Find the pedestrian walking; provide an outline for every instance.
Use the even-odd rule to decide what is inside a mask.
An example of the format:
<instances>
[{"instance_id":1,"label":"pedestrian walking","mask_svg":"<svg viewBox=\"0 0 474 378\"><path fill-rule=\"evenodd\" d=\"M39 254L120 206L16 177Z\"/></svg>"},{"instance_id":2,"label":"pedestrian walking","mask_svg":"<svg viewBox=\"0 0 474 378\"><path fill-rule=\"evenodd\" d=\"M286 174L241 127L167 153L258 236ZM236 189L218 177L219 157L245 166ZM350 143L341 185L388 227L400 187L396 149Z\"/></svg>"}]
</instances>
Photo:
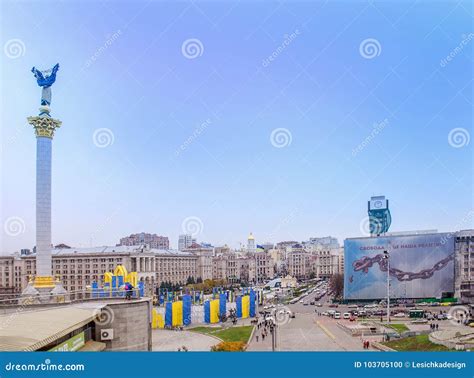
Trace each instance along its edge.
<instances>
[{"instance_id":1,"label":"pedestrian walking","mask_svg":"<svg viewBox=\"0 0 474 378\"><path fill-rule=\"evenodd\" d=\"M257 334L256 336L256 341L258 344L258 340L259 336Z\"/></svg>"},{"instance_id":2,"label":"pedestrian walking","mask_svg":"<svg viewBox=\"0 0 474 378\"><path fill-rule=\"evenodd\" d=\"M439 327L439 323L437 323L436 325L436 329L437 331Z\"/></svg>"},{"instance_id":3,"label":"pedestrian walking","mask_svg":"<svg viewBox=\"0 0 474 378\"><path fill-rule=\"evenodd\" d=\"M264 341L265 335L263 332L261 336L262 338L262 343Z\"/></svg>"}]
</instances>

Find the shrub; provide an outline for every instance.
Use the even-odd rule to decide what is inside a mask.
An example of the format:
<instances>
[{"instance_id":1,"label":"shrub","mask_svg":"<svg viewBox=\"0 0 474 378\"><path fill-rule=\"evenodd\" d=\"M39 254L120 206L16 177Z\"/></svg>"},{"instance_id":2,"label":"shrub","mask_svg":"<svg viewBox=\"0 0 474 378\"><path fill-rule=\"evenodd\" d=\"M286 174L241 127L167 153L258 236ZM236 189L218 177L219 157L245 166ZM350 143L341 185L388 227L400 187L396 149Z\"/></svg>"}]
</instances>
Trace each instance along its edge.
<instances>
[{"instance_id":1,"label":"shrub","mask_svg":"<svg viewBox=\"0 0 474 378\"><path fill-rule=\"evenodd\" d=\"M238 341L230 342L232 341L225 341L211 347L211 351L218 352L224 351L231 352L240 351L244 351L245 349L246 344L244 342Z\"/></svg>"}]
</instances>

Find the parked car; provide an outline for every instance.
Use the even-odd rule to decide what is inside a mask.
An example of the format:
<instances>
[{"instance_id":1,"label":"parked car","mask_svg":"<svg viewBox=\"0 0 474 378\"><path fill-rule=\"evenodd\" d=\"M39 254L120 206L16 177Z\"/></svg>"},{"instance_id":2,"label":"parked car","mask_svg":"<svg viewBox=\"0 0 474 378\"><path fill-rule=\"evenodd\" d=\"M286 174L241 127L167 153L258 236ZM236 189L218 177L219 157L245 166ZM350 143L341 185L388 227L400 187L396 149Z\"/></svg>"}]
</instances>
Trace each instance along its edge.
<instances>
[{"instance_id":1,"label":"parked car","mask_svg":"<svg viewBox=\"0 0 474 378\"><path fill-rule=\"evenodd\" d=\"M379 306L376 304L367 304L369 305L365 305L364 308L367 309L371 309L376 308Z\"/></svg>"},{"instance_id":2,"label":"parked car","mask_svg":"<svg viewBox=\"0 0 474 378\"><path fill-rule=\"evenodd\" d=\"M341 315L340 312L335 312L334 315L334 319L341 319Z\"/></svg>"},{"instance_id":3,"label":"parked car","mask_svg":"<svg viewBox=\"0 0 474 378\"><path fill-rule=\"evenodd\" d=\"M328 306L331 308L338 308L338 304L334 303L332 303Z\"/></svg>"},{"instance_id":4,"label":"parked car","mask_svg":"<svg viewBox=\"0 0 474 378\"><path fill-rule=\"evenodd\" d=\"M343 314L343 319L350 319L351 315L351 314L347 312Z\"/></svg>"},{"instance_id":5,"label":"parked car","mask_svg":"<svg viewBox=\"0 0 474 378\"><path fill-rule=\"evenodd\" d=\"M304 306L308 306L308 302L304 302L303 304Z\"/></svg>"},{"instance_id":6,"label":"parked car","mask_svg":"<svg viewBox=\"0 0 474 378\"><path fill-rule=\"evenodd\" d=\"M347 308L358 308L358 305L356 304L352 304L347 306L349 307Z\"/></svg>"},{"instance_id":7,"label":"parked car","mask_svg":"<svg viewBox=\"0 0 474 378\"><path fill-rule=\"evenodd\" d=\"M313 305L315 305L315 303L316 302L312 301L308 304Z\"/></svg>"},{"instance_id":8,"label":"parked car","mask_svg":"<svg viewBox=\"0 0 474 378\"><path fill-rule=\"evenodd\" d=\"M406 316L405 313L401 312L394 314L393 317L398 318L402 318Z\"/></svg>"},{"instance_id":9,"label":"parked car","mask_svg":"<svg viewBox=\"0 0 474 378\"><path fill-rule=\"evenodd\" d=\"M424 319L415 319L417 320L413 320L412 323L415 324L424 324L428 323L428 320Z\"/></svg>"},{"instance_id":10,"label":"parked car","mask_svg":"<svg viewBox=\"0 0 474 378\"><path fill-rule=\"evenodd\" d=\"M322 307L322 304L318 302L319 303L316 303L317 308L318 307Z\"/></svg>"}]
</instances>

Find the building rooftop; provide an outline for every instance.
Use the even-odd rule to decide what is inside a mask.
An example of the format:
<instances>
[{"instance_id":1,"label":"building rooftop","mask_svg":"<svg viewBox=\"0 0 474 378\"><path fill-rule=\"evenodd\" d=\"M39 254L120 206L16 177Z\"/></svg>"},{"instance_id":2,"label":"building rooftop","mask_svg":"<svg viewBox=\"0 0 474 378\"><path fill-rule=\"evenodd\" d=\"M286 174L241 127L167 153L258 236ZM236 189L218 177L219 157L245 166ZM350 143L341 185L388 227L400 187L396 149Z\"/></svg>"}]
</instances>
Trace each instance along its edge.
<instances>
[{"instance_id":1,"label":"building rooftop","mask_svg":"<svg viewBox=\"0 0 474 378\"><path fill-rule=\"evenodd\" d=\"M98 309L102 308L105 304L96 303L92 306L87 307L85 306L81 307L71 306L51 309L20 312L0 316L0 351L34 351L42 348L67 335L71 332L85 325L90 322L95 318Z\"/></svg>"},{"instance_id":2,"label":"building rooftop","mask_svg":"<svg viewBox=\"0 0 474 378\"><path fill-rule=\"evenodd\" d=\"M51 250L52 256L68 255L79 254L102 254L100 253L109 254L115 253L119 254L122 253L129 254L142 253L146 253L160 255L174 255L187 256L194 255L190 252L184 252L177 250L168 250L149 248L143 245L139 246L109 246L87 247L75 248L77 247L65 248L52 248ZM35 256L35 252L31 254L26 256Z\"/></svg>"}]
</instances>

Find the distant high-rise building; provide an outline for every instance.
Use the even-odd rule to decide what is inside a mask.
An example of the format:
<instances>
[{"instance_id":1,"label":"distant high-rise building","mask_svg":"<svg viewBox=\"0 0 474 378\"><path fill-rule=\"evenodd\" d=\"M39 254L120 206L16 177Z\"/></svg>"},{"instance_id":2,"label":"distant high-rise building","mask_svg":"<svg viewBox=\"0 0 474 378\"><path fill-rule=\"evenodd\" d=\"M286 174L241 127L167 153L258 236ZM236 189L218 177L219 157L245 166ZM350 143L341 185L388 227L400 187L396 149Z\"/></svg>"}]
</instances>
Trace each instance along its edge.
<instances>
[{"instance_id":1,"label":"distant high-rise building","mask_svg":"<svg viewBox=\"0 0 474 378\"><path fill-rule=\"evenodd\" d=\"M178 246L178 250L182 251L183 250L190 247L191 245L196 243L196 239L191 236L193 235L189 234L181 234L183 235L179 235Z\"/></svg>"},{"instance_id":2,"label":"distant high-rise building","mask_svg":"<svg viewBox=\"0 0 474 378\"><path fill-rule=\"evenodd\" d=\"M141 233L133 234L129 236L121 238L120 241L119 246L128 246L147 245L151 248L158 249L169 250L169 241L168 237L162 236L155 234Z\"/></svg>"}]
</instances>

